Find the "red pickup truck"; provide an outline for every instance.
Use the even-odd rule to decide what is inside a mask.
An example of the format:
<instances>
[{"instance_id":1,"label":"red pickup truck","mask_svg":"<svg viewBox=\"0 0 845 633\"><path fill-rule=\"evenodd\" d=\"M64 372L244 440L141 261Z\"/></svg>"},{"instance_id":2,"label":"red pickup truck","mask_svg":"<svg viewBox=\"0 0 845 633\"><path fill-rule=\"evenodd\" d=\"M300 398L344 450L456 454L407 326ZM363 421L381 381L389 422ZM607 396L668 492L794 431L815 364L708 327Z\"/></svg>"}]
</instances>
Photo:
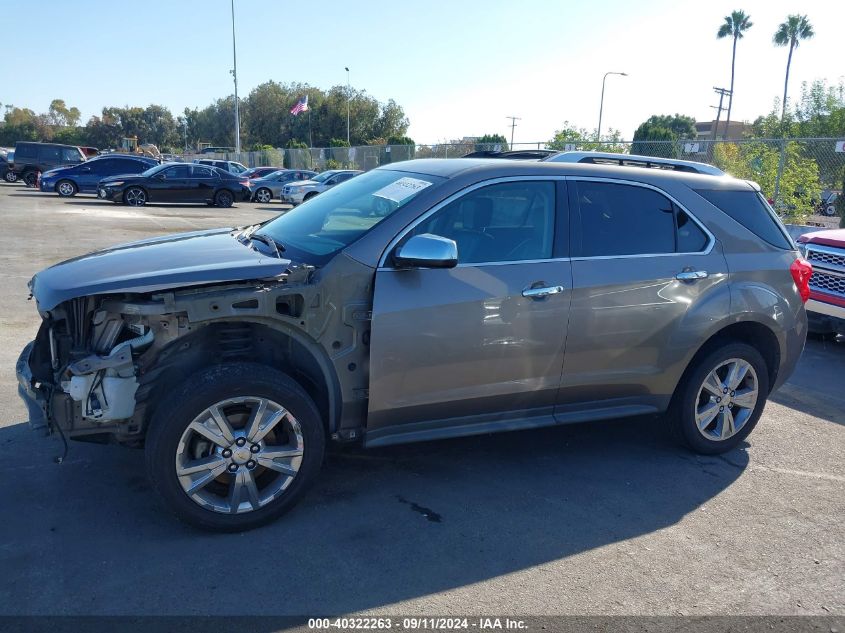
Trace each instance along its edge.
<instances>
[{"instance_id":1,"label":"red pickup truck","mask_svg":"<svg viewBox=\"0 0 845 633\"><path fill-rule=\"evenodd\" d=\"M797 241L804 256L812 265L813 271L809 284L810 288L810 299L806 304L809 320L810 331L820 334L828 334L837 333L845 335L845 229L835 229L811 232L800 236Z\"/></svg>"}]
</instances>

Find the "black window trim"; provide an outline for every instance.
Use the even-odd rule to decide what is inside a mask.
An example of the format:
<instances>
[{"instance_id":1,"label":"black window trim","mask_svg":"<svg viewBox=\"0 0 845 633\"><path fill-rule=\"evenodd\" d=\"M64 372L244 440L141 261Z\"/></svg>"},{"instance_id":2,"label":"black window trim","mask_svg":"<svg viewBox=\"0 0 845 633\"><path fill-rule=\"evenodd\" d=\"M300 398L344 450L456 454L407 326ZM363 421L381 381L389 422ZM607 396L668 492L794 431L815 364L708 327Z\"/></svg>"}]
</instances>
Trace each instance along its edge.
<instances>
[{"instance_id":1,"label":"black window trim","mask_svg":"<svg viewBox=\"0 0 845 633\"><path fill-rule=\"evenodd\" d=\"M561 191L562 187L567 189L567 176L549 175L515 176L498 177L478 182L454 193L438 203L419 216L402 230L390 241L379 259L377 271L390 271L399 270L390 263L391 255L418 226L433 215L453 202L480 188L503 183L534 181L551 182L555 184L555 195L553 237L553 257L540 259L504 261L457 263L456 268L469 267L515 265L561 261L570 261L568 239L565 244L560 244L560 233L562 228L569 226L570 209L566 191ZM564 247L566 255L555 256Z\"/></svg>"},{"instance_id":2,"label":"black window trim","mask_svg":"<svg viewBox=\"0 0 845 633\"><path fill-rule=\"evenodd\" d=\"M566 180L572 182L601 182L639 187L652 190L665 197L680 211L684 212L707 236L708 241L704 249L698 251L686 252L658 253L588 256L572 256L571 261L579 261L613 259L625 259L651 257L663 257L701 255L710 255L715 244L715 237L705 225L691 212L673 196L664 190L651 184L623 179L606 177L567 176ZM574 220L576 214L580 217L580 206L577 199L577 195L573 195L577 187L570 187L571 206L571 216L573 220L571 224L571 238L572 242L581 237L580 230L580 223L576 228ZM677 226L675 239L677 244Z\"/></svg>"}]
</instances>

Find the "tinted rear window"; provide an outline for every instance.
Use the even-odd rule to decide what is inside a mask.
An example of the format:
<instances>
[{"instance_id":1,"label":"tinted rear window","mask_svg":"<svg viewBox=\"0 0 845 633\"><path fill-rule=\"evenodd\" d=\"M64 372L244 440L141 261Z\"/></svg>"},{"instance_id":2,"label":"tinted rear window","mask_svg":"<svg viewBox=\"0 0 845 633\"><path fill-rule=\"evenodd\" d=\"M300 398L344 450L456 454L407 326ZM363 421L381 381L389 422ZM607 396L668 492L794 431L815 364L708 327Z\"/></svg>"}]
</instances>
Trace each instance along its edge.
<instances>
[{"instance_id":1,"label":"tinted rear window","mask_svg":"<svg viewBox=\"0 0 845 633\"><path fill-rule=\"evenodd\" d=\"M794 248L779 226L777 221L765 203L757 192L751 191L707 190L696 190L696 192L749 230L768 243L779 248L790 250Z\"/></svg>"}]
</instances>

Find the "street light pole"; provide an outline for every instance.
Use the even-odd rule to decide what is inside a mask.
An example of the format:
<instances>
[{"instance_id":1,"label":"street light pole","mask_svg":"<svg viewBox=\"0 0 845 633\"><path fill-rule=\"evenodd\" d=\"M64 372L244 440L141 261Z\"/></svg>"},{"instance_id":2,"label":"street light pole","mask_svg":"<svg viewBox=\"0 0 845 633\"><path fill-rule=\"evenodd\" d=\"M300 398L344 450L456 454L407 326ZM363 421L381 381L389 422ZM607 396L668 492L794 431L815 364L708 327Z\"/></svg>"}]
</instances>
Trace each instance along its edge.
<instances>
[{"instance_id":1,"label":"street light pole","mask_svg":"<svg viewBox=\"0 0 845 633\"><path fill-rule=\"evenodd\" d=\"M237 67L236 50L235 27L235 23L234 0L231 0L232 25L233 47L233 61L234 67L231 72L234 80L235 117L235 151L239 154L241 150L239 120L239 105L237 85Z\"/></svg>"},{"instance_id":2,"label":"street light pole","mask_svg":"<svg viewBox=\"0 0 845 633\"><path fill-rule=\"evenodd\" d=\"M349 67L345 67L347 74L347 143L350 144L350 72Z\"/></svg>"},{"instance_id":3,"label":"street light pole","mask_svg":"<svg viewBox=\"0 0 845 633\"><path fill-rule=\"evenodd\" d=\"M597 141L601 141L601 136L600 136L602 124L603 107L603 103L605 90L605 85L606 79L608 75L613 75L628 76L627 73L621 72L615 72L611 71L604 74L602 85L599 119L597 133Z\"/></svg>"}]
</instances>

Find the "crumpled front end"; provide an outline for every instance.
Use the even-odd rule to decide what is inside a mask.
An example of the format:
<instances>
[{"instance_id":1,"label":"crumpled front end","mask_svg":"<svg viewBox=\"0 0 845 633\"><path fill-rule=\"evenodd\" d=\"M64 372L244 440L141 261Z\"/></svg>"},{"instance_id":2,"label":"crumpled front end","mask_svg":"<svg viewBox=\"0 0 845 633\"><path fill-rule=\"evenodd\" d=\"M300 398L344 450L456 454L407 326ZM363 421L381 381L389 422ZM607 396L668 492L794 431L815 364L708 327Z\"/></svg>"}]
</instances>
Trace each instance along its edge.
<instances>
[{"instance_id":1,"label":"crumpled front end","mask_svg":"<svg viewBox=\"0 0 845 633\"><path fill-rule=\"evenodd\" d=\"M18 393L26 405L32 429L47 434L58 429L67 437L85 437L105 440L108 436L129 439L137 429L132 420L135 410L135 393L138 388L135 360L155 340L152 330L138 319L134 321L124 315L110 313L102 307L97 297L85 297L68 301L41 315L43 320L36 338L25 347L17 362Z\"/></svg>"}]
</instances>

